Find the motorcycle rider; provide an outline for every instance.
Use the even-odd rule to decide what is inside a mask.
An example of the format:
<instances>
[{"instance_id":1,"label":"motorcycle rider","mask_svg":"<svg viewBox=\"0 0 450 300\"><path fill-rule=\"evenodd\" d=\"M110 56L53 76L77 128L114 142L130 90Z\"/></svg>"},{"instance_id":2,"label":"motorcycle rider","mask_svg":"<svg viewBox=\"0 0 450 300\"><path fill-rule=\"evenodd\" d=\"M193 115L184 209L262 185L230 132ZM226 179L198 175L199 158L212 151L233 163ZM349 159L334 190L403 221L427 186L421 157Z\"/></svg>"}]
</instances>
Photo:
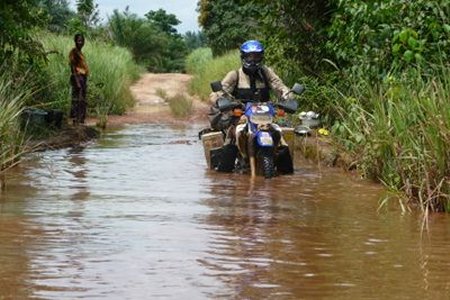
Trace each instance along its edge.
<instances>
[{"instance_id":1,"label":"motorcycle rider","mask_svg":"<svg viewBox=\"0 0 450 300\"><path fill-rule=\"evenodd\" d=\"M237 70L233 70L227 73L221 82L222 86L221 91L211 93L209 98L212 105L211 111L219 111L214 108L220 98L230 96L237 100L250 100L256 102L266 102L270 100L270 91L273 90L278 98L290 98L290 90L273 70L264 64L264 46L259 40L248 40L240 46L241 67ZM233 148L225 148L226 155L232 157L236 155L238 149L242 156L246 155L244 148L247 148L248 137L238 136L242 130L237 130L237 136L235 136L236 129L233 124L227 125L227 118L215 118L215 120L223 121L223 124L210 124L214 129L227 130L225 144L235 145L238 139L237 150L233 150ZM283 140L280 132L274 132L274 139L275 144L282 143L280 144L287 145ZM231 171L233 165L224 166L224 171ZM245 123L245 116L242 116L239 123Z\"/></svg>"},{"instance_id":2,"label":"motorcycle rider","mask_svg":"<svg viewBox=\"0 0 450 300\"><path fill-rule=\"evenodd\" d=\"M264 60L264 46L257 40L248 40L240 46L241 68L229 72L222 81L222 91L210 93L210 100L214 105L218 99L227 95L231 95L238 100L249 100L264 102L269 101L269 91L274 90L279 98L288 96L289 89L271 68L263 64Z\"/></svg>"}]
</instances>

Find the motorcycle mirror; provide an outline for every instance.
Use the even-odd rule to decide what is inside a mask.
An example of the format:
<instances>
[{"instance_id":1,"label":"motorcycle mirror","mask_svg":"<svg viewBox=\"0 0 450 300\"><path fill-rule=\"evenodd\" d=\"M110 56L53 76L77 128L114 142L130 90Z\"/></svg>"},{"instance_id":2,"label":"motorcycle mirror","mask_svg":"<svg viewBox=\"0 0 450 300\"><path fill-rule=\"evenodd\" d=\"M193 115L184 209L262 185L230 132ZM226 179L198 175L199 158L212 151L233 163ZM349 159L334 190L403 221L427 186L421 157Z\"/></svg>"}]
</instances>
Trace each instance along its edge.
<instances>
[{"instance_id":1,"label":"motorcycle mirror","mask_svg":"<svg viewBox=\"0 0 450 300\"><path fill-rule=\"evenodd\" d=\"M298 104L296 100L292 99L291 100L287 100L277 104L276 106L282 108L285 112L290 113L295 113L295 112L298 108Z\"/></svg>"},{"instance_id":2,"label":"motorcycle mirror","mask_svg":"<svg viewBox=\"0 0 450 300\"><path fill-rule=\"evenodd\" d=\"M221 112L231 109L233 106L233 104L229 99L222 97L217 100L217 105L218 107Z\"/></svg>"},{"instance_id":3,"label":"motorcycle mirror","mask_svg":"<svg viewBox=\"0 0 450 300\"><path fill-rule=\"evenodd\" d=\"M213 81L215 82L211 82L210 85L213 92L217 92L222 90L222 86L221 81Z\"/></svg>"},{"instance_id":4,"label":"motorcycle mirror","mask_svg":"<svg viewBox=\"0 0 450 300\"><path fill-rule=\"evenodd\" d=\"M305 87L302 85L298 83L295 83L292 88L291 91L298 95L302 94L305 90Z\"/></svg>"}]
</instances>

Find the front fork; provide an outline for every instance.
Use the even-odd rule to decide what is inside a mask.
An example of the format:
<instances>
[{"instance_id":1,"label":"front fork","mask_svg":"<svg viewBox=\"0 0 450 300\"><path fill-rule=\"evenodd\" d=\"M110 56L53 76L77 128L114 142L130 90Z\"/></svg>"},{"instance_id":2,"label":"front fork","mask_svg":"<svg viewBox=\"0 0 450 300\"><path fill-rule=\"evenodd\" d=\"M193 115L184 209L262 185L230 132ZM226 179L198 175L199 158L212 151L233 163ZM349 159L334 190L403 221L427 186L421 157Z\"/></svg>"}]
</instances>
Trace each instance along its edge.
<instances>
[{"instance_id":1,"label":"front fork","mask_svg":"<svg viewBox=\"0 0 450 300\"><path fill-rule=\"evenodd\" d=\"M236 126L236 134L237 146L242 159L247 160L248 158L250 168L251 176L254 177L256 176L256 153L257 147L261 147L257 144L256 137L257 133L249 131L247 124L240 124ZM257 132L260 130L269 133L273 141L272 147L274 151L278 145L282 142L282 138L281 129L275 124L265 125L265 128L259 128Z\"/></svg>"}]
</instances>

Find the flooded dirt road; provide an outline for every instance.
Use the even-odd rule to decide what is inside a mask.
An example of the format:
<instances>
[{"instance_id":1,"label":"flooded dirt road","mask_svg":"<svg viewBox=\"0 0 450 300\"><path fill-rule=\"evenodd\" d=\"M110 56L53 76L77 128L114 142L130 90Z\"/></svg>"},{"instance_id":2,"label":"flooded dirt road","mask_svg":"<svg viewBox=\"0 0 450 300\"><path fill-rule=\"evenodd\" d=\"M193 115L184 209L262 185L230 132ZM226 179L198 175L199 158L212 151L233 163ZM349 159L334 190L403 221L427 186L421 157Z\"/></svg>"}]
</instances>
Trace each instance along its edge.
<instances>
[{"instance_id":1,"label":"flooded dirt road","mask_svg":"<svg viewBox=\"0 0 450 300\"><path fill-rule=\"evenodd\" d=\"M173 120L170 111L158 94L159 89L184 93L190 77L185 74L146 74L131 88L138 102L135 108L124 116L111 117L108 124L119 127L104 134L100 139L85 146L32 154L17 168L8 173L6 190L0 193L0 299L297 299L449 299L450 243L450 217L444 214L431 215L428 231L423 232L421 215L414 213L402 213L397 206L376 211L385 192L380 186L352 178L337 169L328 169L296 159L294 175L265 180L261 178L252 181L247 175L213 173L207 170L202 147L198 140L199 122L205 115L205 105L196 101L194 113L188 120Z\"/></svg>"},{"instance_id":2,"label":"flooded dirt road","mask_svg":"<svg viewBox=\"0 0 450 300\"><path fill-rule=\"evenodd\" d=\"M431 216L429 233L421 233L421 217L415 214L402 214L398 208L376 211L384 191L378 186L349 177L339 170L323 168L297 160L295 175L266 180L259 178L253 181L246 175L213 173L207 170L201 145L197 139L198 126L179 126L134 124L107 133L99 140L83 147L44 152L30 156L28 160L8 174L8 186L0 197L0 299L448 299L450 295L449 269L450 218L444 214Z\"/></svg>"}]
</instances>

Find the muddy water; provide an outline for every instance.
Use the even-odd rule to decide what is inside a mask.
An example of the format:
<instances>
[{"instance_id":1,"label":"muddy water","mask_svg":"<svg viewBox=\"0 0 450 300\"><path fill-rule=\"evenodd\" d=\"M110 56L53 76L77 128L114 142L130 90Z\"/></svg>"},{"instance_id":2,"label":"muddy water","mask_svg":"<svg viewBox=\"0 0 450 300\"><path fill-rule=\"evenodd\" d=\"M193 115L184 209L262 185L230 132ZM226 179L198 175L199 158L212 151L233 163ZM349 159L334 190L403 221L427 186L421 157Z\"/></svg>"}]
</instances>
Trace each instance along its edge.
<instances>
[{"instance_id":1,"label":"muddy water","mask_svg":"<svg viewBox=\"0 0 450 300\"><path fill-rule=\"evenodd\" d=\"M50 151L33 156L9 175L7 190L0 195L0 299L450 299L450 218L446 215L433 215L430 219L428 233L421 230L422 221L420 215L400 212L397 207L376 211L384 191L375 185L345 176L339 171L297 161L295 175L266 180L259 178L253 181L244 175L215 174L206 170L201 146L197 141L197 128L177 128L153 125L134 125L107 134L99 141L83 148Z\"/></svg>"}]
</instances>

